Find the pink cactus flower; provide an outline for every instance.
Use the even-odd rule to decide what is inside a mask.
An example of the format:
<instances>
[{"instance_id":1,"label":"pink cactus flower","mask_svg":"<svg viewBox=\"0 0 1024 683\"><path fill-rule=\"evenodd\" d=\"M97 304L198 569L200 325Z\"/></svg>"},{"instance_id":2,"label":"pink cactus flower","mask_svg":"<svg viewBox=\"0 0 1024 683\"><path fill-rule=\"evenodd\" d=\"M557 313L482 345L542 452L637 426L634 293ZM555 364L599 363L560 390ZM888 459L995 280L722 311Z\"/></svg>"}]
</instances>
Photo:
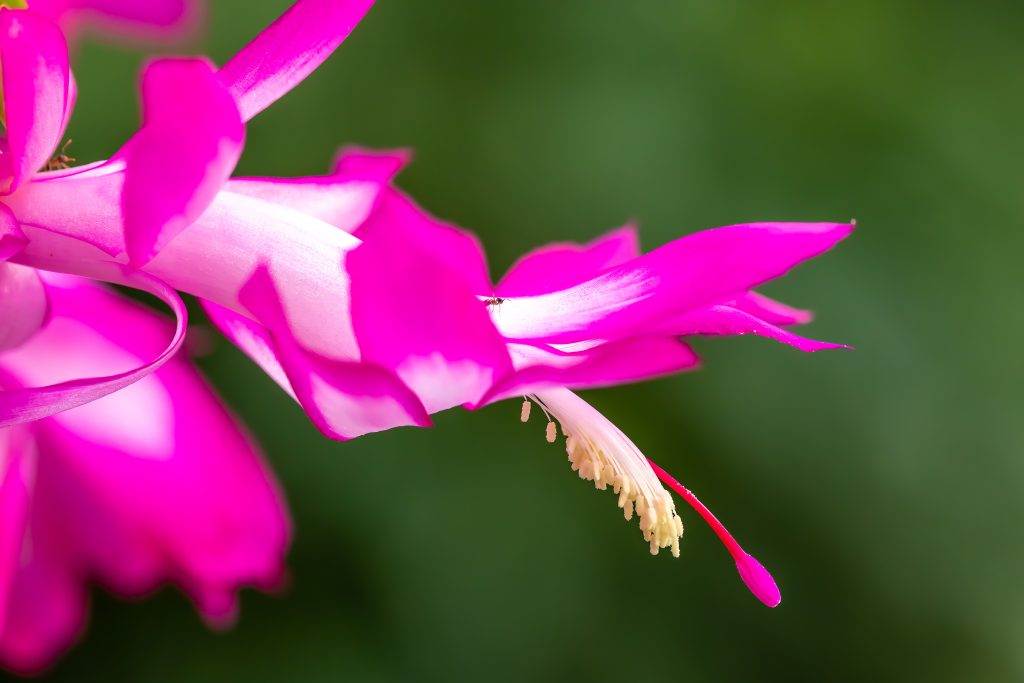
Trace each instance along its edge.
<instances>
[{"instance_id":1,"label":"pink cactus flower","mask_svg":"<svg viewBox=\"0 0 1024 683\"><path fill-rule=\"evenodd\" d=\"M248 586L270 589L280 581L290 526L279 491L254 445L209 387L181 355L167 362L159 371L118 392L50 418L0 429L0 664L23 673L37 672L53 661L84 629L88 607L88 584L95 582L123 597L142 596L169 582L193 600L202 616L213 625L228 625L236 613L238 588ZM0 263L0 293L17 292L24 312L32 304L48 321L26 339L27 325L13 333L8 326L0 354L0 388L6 390L66 380L88 373L116 373L133 366L163 344L169 323L146 309L82 278L38 274L22 266Z\"/></svg>"},{"instance_id":2,"label":"pink cactus flower","mask_svg":"<svg viewBox=\"0 0 1024 683\"><path fill-rule=\"evenodd\" d=\"M12 215L11 232L23 234L23 245L11 260L33 267L125 283L128 274L200 297L215 323L301 404L322 432L339 440L403 425L429 426L429 414L460 405L472 408L513 396L525 396L548 414L551 441L560 422L574 469L601 488L612 486L627 519L636 513L650 549L677 548L682 525L662 481L698 510L725 542L745 583L765 604L778 605L779 592L767 571L746 553L690 492L646 458L617 428L568 390L637 380L695 367L698 359L679 337L695 334L759 334L811 351L836 346L802 338L782 328L809 319L807 314L757 295L752 289L833 247L853 226L833 223L754 223L694 233L641 256L632 229L621 230L589 246L555 245L526 256L500 283L492 286L481 249L473 236L430 217L389 185L405 155L347 152L328 176L292 179L229 178L242 148L243 123L284 94L327 56L360 19L370 3L302 0L219 70L205 60L161 60L150 65L143 78L144 126L112 160L64 172L16 176L5 202ZM25 406L0 403L0 424L17 424ZM35 415L60 412L67 404L40 399ZM44 86L25 98L47 96Z\"/></svg>"}]
</instances>

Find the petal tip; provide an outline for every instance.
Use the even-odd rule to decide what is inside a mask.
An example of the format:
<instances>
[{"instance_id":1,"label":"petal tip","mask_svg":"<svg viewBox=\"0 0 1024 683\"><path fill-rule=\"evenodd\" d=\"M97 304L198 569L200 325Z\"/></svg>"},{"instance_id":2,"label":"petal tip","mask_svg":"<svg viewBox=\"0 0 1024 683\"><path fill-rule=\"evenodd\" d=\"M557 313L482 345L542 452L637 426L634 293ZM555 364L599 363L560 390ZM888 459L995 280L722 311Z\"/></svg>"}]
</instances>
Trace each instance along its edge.
<instances>
[{"instance_id":1,"label":"petal tip","mask_svg":"<svg viewBox=\"0 0 1024 683\"><path fill-rule=\"evenodd\" d=\"M744 553L736 562L737 569L741 578L750 591L764 604L773 609L781 603L781 593L776 583L771 575L759 561L751 555Z\"/></svg>"}]
</instances>

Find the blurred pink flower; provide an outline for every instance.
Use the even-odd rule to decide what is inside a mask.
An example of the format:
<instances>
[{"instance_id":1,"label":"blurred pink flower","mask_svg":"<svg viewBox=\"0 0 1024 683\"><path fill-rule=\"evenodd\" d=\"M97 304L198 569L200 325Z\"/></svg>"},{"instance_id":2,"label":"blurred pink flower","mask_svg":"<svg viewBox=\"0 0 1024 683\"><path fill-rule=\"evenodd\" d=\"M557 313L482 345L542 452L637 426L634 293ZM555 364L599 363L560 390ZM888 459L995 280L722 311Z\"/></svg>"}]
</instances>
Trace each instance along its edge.
<instances>
[{"instance_id":1,"label":"blurred pink flower","mask_svg":"<svg viewBox=\"0 0 1024 683\"><path fill-rule=\"evenodd\" d=\"M46 666L78 637L86 622L88 584L94 582L121 596L142 596L170 581L193 600L203 617L216 626L230 623L237 608L236 591L244 585L270 589L280 581L290 527L279 491L255 447L208 386L183 357L177 357L150 376L117 393L47 419L0 429L0 663L19 672L34 672ZM19 288L22 300L48 300L48 322L28 339L8 336L0 354L0 389L63 381L90 372L114 373L137 364L167 337L167 321L97 285L72 276L40 276L24 266L0 264L0 292Z\"/></svg>"},{"instance_id":2,"label":"blurred pink flower","mask_svg":"<svg viewBox=\"0 0 1024 683\"><path fill-rule=\"evenodd\" d=\"M156 41L166 42L179 40L191 33L200 21L204 3L199 0L31 0L13 3L24 5L60 24L66 32L76 34L82 29L94 27L107 34L137 42L145 41L149 42Z\"/></svg>"}]
</instances>

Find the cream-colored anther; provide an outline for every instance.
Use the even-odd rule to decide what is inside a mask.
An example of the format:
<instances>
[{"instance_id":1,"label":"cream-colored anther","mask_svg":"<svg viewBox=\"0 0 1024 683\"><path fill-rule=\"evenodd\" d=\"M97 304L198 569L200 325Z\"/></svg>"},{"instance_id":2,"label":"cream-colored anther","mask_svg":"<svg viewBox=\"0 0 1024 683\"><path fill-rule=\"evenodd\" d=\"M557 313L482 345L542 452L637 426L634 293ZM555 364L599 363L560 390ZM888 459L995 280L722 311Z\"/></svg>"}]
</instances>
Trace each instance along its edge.
<instances>
[{"instance_id":1,"label":"cream-colored anther","mask_svg":"<svg viewBox=\"0 0 1024 683\"><path fill-rule=\"evenodd\" d=\"M662 548L670 548L673 555L678 556L682 526L669 493L664 489L642 454L626 436L598 412L570 391L563 389L556 389L537 393L532 397L549 417L558 421L566 438L566 450L571 468L582 479L592 481L597 489L604 490L610 487L617 496L617 503L627 521L636 515L644 538L654 555ZM557 434L554 421L548 425L547 439L553 443Z\"/></svg>"},{"instance_id":2,"label":"cream-colored anther","mask_svg":"<svg viewBox=\"0 0 1024 683\"><path fill-rule=\"evenodd\" d=\"M528 422L530 416L532 404L529 399L524 399L521 410L521 417L520 415L521 422L525 423Z\"/></svg>"},{"instance_id":3,"label":"cream-colored anther","mask_svg":"<svg viewBox=\"0 0 1024 683\"><path fill-rule=\"evenodd\" d=\"M554 443L557 437L557 427L555 421L549 421L546 428L546 439L548 443Z\"/></svg>"}]
</instances>

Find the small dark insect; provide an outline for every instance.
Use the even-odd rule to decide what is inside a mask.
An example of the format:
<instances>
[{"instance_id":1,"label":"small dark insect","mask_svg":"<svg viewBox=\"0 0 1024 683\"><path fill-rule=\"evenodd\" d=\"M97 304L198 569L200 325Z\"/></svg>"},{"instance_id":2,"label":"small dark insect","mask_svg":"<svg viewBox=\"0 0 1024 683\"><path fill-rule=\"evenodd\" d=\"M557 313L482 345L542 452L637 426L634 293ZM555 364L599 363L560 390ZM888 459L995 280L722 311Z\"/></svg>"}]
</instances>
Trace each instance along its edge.
<instances>
[{"instance_id":1,"label":"small dark insect","mask_svg":"<svg viewBox=\"0 0 1024 683\"><path fill-rule=\"evenodd\" d=\"M73 140L68 139L61 148L60 152L53 157L45 166L45 171L50 171L61 170L69 168L70 164L78 160L66 154L66 150Z\"/></svg>"},{"instance_id":2,"label":"small dark insect","mask_svg":"<svg viewBox=\"0 0 1024 683\"><path fill-rule=\"evenodd\" d=\"M484 299L484 304L489 308L499 306L504 303L508 299L500 297L491 297Z\"/></svg>"}]
</instances>

